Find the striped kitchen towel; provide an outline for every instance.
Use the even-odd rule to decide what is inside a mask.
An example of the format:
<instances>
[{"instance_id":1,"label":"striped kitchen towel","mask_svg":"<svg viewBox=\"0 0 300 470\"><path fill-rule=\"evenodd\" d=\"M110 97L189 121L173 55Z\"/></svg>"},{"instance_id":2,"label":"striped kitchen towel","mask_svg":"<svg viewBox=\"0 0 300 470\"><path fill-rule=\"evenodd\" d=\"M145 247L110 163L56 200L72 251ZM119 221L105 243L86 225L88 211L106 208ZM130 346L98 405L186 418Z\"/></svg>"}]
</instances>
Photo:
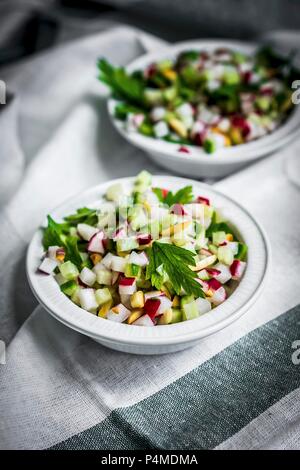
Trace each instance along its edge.
<instances>
[{"instance_id":1,"label":"striped kitchen towel","mask_svg":"<svg viewBox=\"0 0 300 470\"><path fill-rule=\"evenodd\" d=\"M25 246L46 212L63 199L87 186L118 176L135 175L143 166L156 173L161 172L140 153L121 140L107 121L105 106L98 91L98 83L90 82L91 64L98 55L107 55L115 60L128 60L142 51L137 32L128 28L120 28L46 54L26 65L25 78L38 65L43 72L42 78L23 84L21 101L33 97L32 107L22 111L28 129L37 130L32 142L26 139L28 164L18 191L1 212L0 226L1 336L8 344L5 364L0 364L0 448L7 449L239 449L271 448L296 449L300 447L300 356L298 352L300 336L300 291L299 286L300 252L299 244L300 222L299 214L300 190L291 184L284 170L290 154L300 152L297 144L218 183L217 187L242 203L261 223L270 239L273 257L270 275L263 294L245 315L227 328L203 340L194 348L164 356L135 356L110 350L60 324L39 307L28 317L29 312L35 304L24 279L23 256ZM68 75L73 60L79 82L77 92L72 87L74 73ZM68 60L68 67L60 68L57 83L52 81L53 73L64 60ZM45 110L42 120L44 126L38 127L41 99ZM37 97L36 90L43 90L42 98ZM60 107L63 100L68 104L65 110ZM48 135L43 127L48 123Z\"/></svg>"}]
</instances>

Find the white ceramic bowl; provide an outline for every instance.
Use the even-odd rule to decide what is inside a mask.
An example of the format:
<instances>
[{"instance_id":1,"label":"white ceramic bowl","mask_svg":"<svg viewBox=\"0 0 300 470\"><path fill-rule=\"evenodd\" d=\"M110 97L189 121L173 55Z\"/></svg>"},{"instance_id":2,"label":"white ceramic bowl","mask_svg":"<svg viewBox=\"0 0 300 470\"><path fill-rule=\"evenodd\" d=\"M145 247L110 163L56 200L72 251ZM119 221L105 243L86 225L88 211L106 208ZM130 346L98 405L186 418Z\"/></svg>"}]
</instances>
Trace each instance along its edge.
<instances>
[{"instance_id":1,"label":"white ceramic bowl","mask_svg":"<svg viewBox=\"0 0 300 470\"><path fill-rule=\"evenodd\" d=\"M38 230L33 237L28 249L27 258L27 274L30 285L38 300L50 314L69 327L92 338L105 346L121 351L139 354L158 354L172 352L184 349L193 345L203 338L222 329L244 314L255 301L263 289L270 257L269 246L263 231L257 222L252 218L250 214L237 203L208 185L191 180L177 177L154 176L153 185L175 190L192 183L195 195L202 195L211 199L213 205L221 209L232 226L241 239L248 245L249 249L247 268L241 282L231 296L222 304L209 313L202 316L197 319L171 325L151 327L142 327L117 323L103 319L87 312L74 304L68 297L64 295L53 277L43 275L37 272L43 252L42 243L42 231ZM64 216L83 206L96 207L101 205L101 197L112 182L107 182L81 193L54 210L51 214L54 219L59 220ZM134 179L129 177L113 181L121 182L125 188L130 188Z\"/></svg>"},{"instance_id":2,"label":"white ceramic bowl","mask_svg":"<svg viewBox=\"0 0 300 470\"><path fill-rule=\"evenodd\" d=\"M238 170L256 160L274 152L295 138L299 134L300 122L300 107L296 106L289 118L276 130L272 133L255 141L220 150L213 154L206 154L201 147L187 146L190 152L189 154L178 151L180 145L141 135L137 132L128 132L124 127L124 123L114 118L114 111L117 101L111 98L108 102L108 111L113 123L116 128L129 142L145 151L158 164L180 174L194 177L221 178ZM244 43L236 41L222 40L199 40L178 43L157 52L145 54L126 67L128 71L142 70L152 63L167 58L175 58L180 51L191 49L211 51L219 47L225 47L250 54L257 48L257 44Z\"/></svg>"}]
</instances>

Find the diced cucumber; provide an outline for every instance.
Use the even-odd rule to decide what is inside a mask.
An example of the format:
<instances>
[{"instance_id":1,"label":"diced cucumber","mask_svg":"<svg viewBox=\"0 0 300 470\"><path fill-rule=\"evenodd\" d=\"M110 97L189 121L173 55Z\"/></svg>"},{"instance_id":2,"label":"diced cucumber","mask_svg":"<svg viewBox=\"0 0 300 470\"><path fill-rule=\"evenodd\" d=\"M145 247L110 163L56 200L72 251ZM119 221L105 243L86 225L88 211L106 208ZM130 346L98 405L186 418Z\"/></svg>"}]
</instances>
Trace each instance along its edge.
<instances>
[{"instance_id":1,"label":"diced cucumber","mask_svg":"<svg viewBox=\"0 0 300 470\"><path fill-rule=\"evenodd\" d=\"M135 184L140 184L144 185L148 187L151 186L152 180L152 176L148 171L144 170L140 172L136 178Z\"/></svg>"},{"instance_id":2,"label":"diced cucumber","mask_svg":"<svg viewBox=\"0 0 300 470\"><path fill-rule=\"evenodd\" d=\"M147 215L146 214L143 208L139 206L138 206L131 208L129 211L129 219L131 226L133 230L137 230L146 225L148 221Z\"/></svg>"},{"instance_id":3,"label":"diced cucumber","mask_svg":"<svg viewBox=\"0 0 300 470\"><path fill-rule=\"evenodd\" d=\"M161 90L152 88L146 88L144 92L144 97L147 103L153 105L157 105L162 103L163 99L163 93Z\"/></svg>"},{"instance_id":4,"label":"diced cucumber","mask_svg":"<svg viewBox=\"0 0 300 470\"><path fill-rule=\"evenodd\" d=\"M178 308L172 308L172 316L171 323L177 323L182 321L182 310Z\"/></svg>"},{"instance_id":5,"label":"diced cucumber","mask_svg":"<svg viewBox=\"0 0 300 470\"><path fill-rule=\"evenodd\" d=\"M190 303L194 300L194 296L192 295L186 295L181 298L181 307L182 309L184 305Z\"/></svg>"},{"instance_id":6,"label":"diced cucumber","mask_svg":"<svg viewBox=\"0 0 300 470\"><path fill-rule=\"evenodd\" d=\"M106 192L106 198L111 201L117 202L123 194L124 193L123 188L123 187L120 183L116 183L109 187Z\"/></svg>"},{"instance_id":7,"label":"diced cucumber","mask_svg":"<svg viewBox=\"0 0 300 470\"><path fill-rule=\"evenodd\" d=\"M231 70L225 70L223 77L223 80L225 84L230 85L235 85L239 83L240 83L240 75L237 70L233 69Z\"/></svg>"},{"instance_id":8,"label":"diced cucumber","mask_svg":"<svg viewBox=\"0 0 300 470\"><path fill-rule=\"evenodd\" d=\"M206 138L204 141L203 146L204 150L208 153L210 154L215 152L217 148L215 140L211 138Z\"/></svg>"},{"instance_id":9,"label":"diced cucumber","mask_svg":"<svg viewBox=\"0 0 300 470\"><path fill-rule=\"evenodd\" d=\"M75 264L74 264L70 261L66 261L66 262L60 265L59 268L60 271L64 278L68 280L72 280L76 278L79 274L79 272Z\"/></svg>"},{"instance_id":10,"label":"diced cucumber","mask_svg":"<svg viewBox=\"0 0 300 470\"><path fill-rule=\"evenodd\" d=\"M218 232L213 232L212 236L212 240L214 245L220 245L226 241L226 233L223 231L216 231Z\"/></svg>"},{"instance_id":11,"label":"diced cucumber","mask_svg":"<svg viewBox=\"0 0 300 470\"><path fill-rule=\"evenodd\" d=\"M139 245L136 239L137 238L132 237L128 237L130 238L118 239L116 243L118 252L129 251L133 250L139 247Z\"/></svg>"},{"instance_id":12,"label":"diced cucumber","mask_svg":"<svg viewBox=\"0 0 300 470\"><path fill-rule=\"evenodd\" d=\"M213 254L217 255L218 251L218 249L215 245L211 244L208 246L209 252L210 250Z\"/></svg>"},{"instance_id":13,"label":"diced cucumber","mask_svg":"<svg viewBox=\"0 0 300 470\"><path fill-rule=\"evenodd\" d=\"M197 304L195 300L193 300L193 301L189 303L185 303L182 307L183 313L183 320L189 320L197 318L199 315Z\"/></svg>"},{"instance_id":14,"label":"diced cucumber","mask_svg":"<svg viewBox=\"0 0 300 470\"><path fill-rule=\"evenodd\" d=\"M75 280L69 280L60 286L61 291L65 294L69 296L72 296L75 291L76 291L78 286Z\"/></svg>"},{"instance_id":15,"label":"diced cucumber","mask_svg":"<svg viewBox=\"0 0 300 470\"><path fill-rule=\"evenodd\" d=\"M112 272L108 270L106 270L102 269L104 270L99 270L96 275L97 277L97 282L102 285L111 285L112 281Z\"/></svg>"},{"instance_id":16,"label":"diced cucumber","mask_svg":"<svg viewBox=\"0 0 300 470\"><path fill-rule=\"evenodd\" d=\"M72 303L73 301L76 305L80 305L80 302L79 293L81 289L78 285L76 289L71 296L71 297Z\"/></svg>"},{"instance_id":17,"label":"diced cucumber","mask_svg":"<svg viewBox=\"0 0 300 470\"><path fill-rule=\"evenodd\" d=\"M108 288L103 288L101 289L97 289L95 293L96 300L98 304L98 305L102 305L107 302L113 299L110 291Z\"/></svg>"},{"instance_id":18,"label":"diced cucumber","mask_svg":"<svg viewBox=\"0 0 300 470\"><path fill-rule=\"evenodd\" d=\"M177 93L177 89L174 85L174 87L170 87L165 89L163 92L163 98L167 101L169 102L173 101L176 97Z\"/></svg>"},{"instance_id":19,"label":"diced cucumber","mask_svg":"<svg viewBox=\"0 0 300 470\"><path fill-rule=\"evenodd\" d=\"M140 277L141 275L141 266L139 266L135 264L127 264L125 268L125 273L124 273L126 277Z\"/></svg>"},{"instance_id":20,"label":"diced cucumber","mask_svg":"<svg viewBox=\"0 0 300 470\"><path fill-rule=\"evenodd\" d=\"M234 256L232 250L230 249L231 248L226 246L223 246L219 247L217 252L217 256L220 262L225 264L229 266L231 265L234 259Z\"/></svg>"}]
</instances>

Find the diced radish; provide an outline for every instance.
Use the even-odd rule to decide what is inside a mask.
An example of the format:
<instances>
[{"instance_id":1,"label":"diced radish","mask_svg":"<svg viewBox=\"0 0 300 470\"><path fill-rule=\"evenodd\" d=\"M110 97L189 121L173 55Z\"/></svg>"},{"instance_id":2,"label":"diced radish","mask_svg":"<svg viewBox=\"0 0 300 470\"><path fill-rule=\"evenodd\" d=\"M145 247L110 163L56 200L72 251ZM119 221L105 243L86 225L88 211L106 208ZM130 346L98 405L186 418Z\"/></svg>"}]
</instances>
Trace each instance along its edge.
<instances>
[{"instance_id":1,"label":"diced radish","mask_svg":"<svg viewBox=\"0 0 300 470\"><path fill-rule=\"evenodd\" d=\"M231 122L234 127L236 127L241 130L243 136L246 137L248 136L251 130L250 126L248 122L244 117L236 115L238 116L232 116Z\"/></svg>"},{"instance_id":2,"label":"diced radish","mask_svg":"<svg viewBox=\"0 0 300 470\"><path fill-rule=\"evenodd\" d=\"M144 71L144 77L146 78L150 78L156 73L157 67L156 69L156 64L153 63L153 64L148 65Z\"/></svg>"},{"instance_id":3,"label":"diced radish","mask_svg":"<svg viewBox=\"0 0 300 470\"><path fill-rule=\"evenodd\" d=\"M137 240L140 246L141 245L148 245L152 240L152 238L150 234L141 234L137 236Z\"/></svg>"},{"instance_id":4,"label":"diced radish","mask_svg":"<svg viewBox=\"0 0 300 470\"><path fill-rule=\"evenodd\" d=\"M183 215L187 215L187 212L185 210L183 205L178 203L177 203L173 205L170 212L176 215L183 216Z\"/></svg>"},{"instance_id":5,"label":"diced radish","mask_svg":"<svg viewBox=\"0 0 300 470\"><path fill-rule=\"evenodd\" d=\"M101 260L99 263L97 263L94 267L93 265L92 271L97 275L98 272L101 271L107 271L108 269L102 262Z\"/></svg>"},{"instance_id":6,"label":"diced radish","mask_svg":"<svg viewBox=\"0 0 300 470\"><path fill-rule=\"evenodd\" d=\"M200 253L202 255L211 256L213 253L207 249L203 248L201 248Z\"/></svg>"},{"instance_id":7,"label":"diced radish","mask_svg":"<svg viewBox=\"0 0 300 470\"><path fill-rule=\"evenodd\" d=\"M151 326L149 327L155 326L155 324L149 316L150 315L145 314L139 318L134 322L131 324L138 326Z\"/></svg>"},{"instance_id":8,"label":"diced radish","mask_svg":"<svg viewBox=\"0 0 300 470\"><path fill-rule=\"evenodd\" d=\"M159 106L153 108L150 114L151 119L155 122L160 121L165 117L166 112L166 108Z\"/></svg>"},{"instance_id":9,"label":"diced radish","mask_svg":"<svg viewBox=\"0 0 300 470\"><path fill-rule=\"evenodd\" d=\"M159 314L159 310L161 305L161 300L156 298L152 298L154 299L149 299L145 302L144 309L146 314L152 319L157 315Z\"/></svg>"},{"instance_id":10,"label":"diced radish","mask_svg":"<svg viewBox=\"0 0 300 470\"><path fill-rule=\"evenodd\" d=\"M210 288L208 282L209 281L204 281L198 278L195 278L195 282L196 281L200 284L202 288L204 293L207 294L207 292L208 292Z\"/></svg>"},{"instance_id":11,"label":"diced radish","mask_svg":"<svg viewBox=\"0 0 300 470\"><path fill-rule=\"evenodd\" d=\"M57 251L59 248L59 246L49 246L47 252L48 257L51 259L56 261L56 257Z\"/></svg>"},{"instance_id":12,"label":"diced radish","mask_svg":"<svg viewBox=\"0 0 300 470\"><path fill-rule=\"evenodd\" d=\"M171 308L172 304L172 302L168 297L164 296L160 296L157 300L161 301L160 302L160 305L157 314L162 314L166 311ZM147 301L149 302L154 301L157 299L151 299Z\"/></svg>"},{"instance_id":13,"label":"diced radish","mask_svg":"<svg viewBox=\"0 0 300 470\"><path fill-rule=\"evenodd\" d=\"M215 291L219 289L221 287L221 283L217 280L213 278L208 281L207 282L209 286L209 288Z\"/></svg>"},{"instance_id":14,"label":"diced radish","mask_svg":"<svg viewBox=\"0 0 300 470\"><path fill-rule=\"evenodd\" d=\"M206 268L206 272L212 277L216 277L215 278L220 274L221 274L221 271L215 267L211 268Z\"/></svg>"},{"instance_id":15,"label":"diced radish","mask_svg":"<svg viewBox=\"0 0 300 470\"><path fill-rule=\"evenodd\" d=\"M232 251L232 252L235 256L238 252L239 247L238 242L228 242L228 246Z\"/></svg>"},{"instance_id":16,"label":"diced radish","mask_svg":"<svg viewBox=\"0 0 300 470\"><path fill-rule=\"evenodd\" d=\"M133 264L144 267L145 266L149 264L149 260L145 252L137 253L133 251L130 255L129 257L129 261L132 265Z\"/></svg>"},{"instance_id":17,"label":"diced radish","mask_svg":"<svg viewBox=\"0 0 300 470\"><path fill-rule=\"evenodd\" d=\"M169 128L166 122L164 121L159 121L153 126L153 130L155 135L157 138L161 138L167 136L169 133Z\"/></svg>"},{"instance_id":18,"label":"diced radish","mask_svg":"<svg viewBox=\"0 0 300 470\"><path fill-rule=\"evenodd\" d=\"M188 153L186 154L190 153L190 151L187 147L183 146L180 146L178 149L179 152L184 153Z\"/></svg>"},{"instance_id":19,"label":"diced radish","mask_svg":"<svg viewBox=\"0 0 300 470\"><path fill-rule=\"evenodd\" d=\"M84 289L80 289L78 295L81 307L86 310L89 311L95 310L98 306L98 304L96 300L95 293L94 289L88 288Z\"/></svg>"},{"instance_id":20,"label":"diced radish","mask_svg":"<svg viewBox=\"0 0 300 470\"><path fill-rule=\"evenodd\" d=\"M77 225L77 231L82 238L87 241L89 241L99 230L98 228L85 224L82 223Z\"/></svg>"},{"instance_id":21,"label":"diced radish","mask_svg":"<svg viewBox=\"0 0 300 470\"><path fill-rule=\"evenodd\" d=\"M116 256L112 256L111 265L111 269L114 271L125 273L125 268L128 261L127 259L122 257Z\"/></svg>"},{"instance_id":22,"label":"diced radish","mask_svg":"<svg viewBox=\"0 0 300 470\"><path fill-rule=\"evenodd\" d=\"M119 291L120 295L131 295L136 292L137 289L136 284L136 280L137 279L133 278L122 277L119 282Z\"/></svg>"},{"instance_id":23,"label":"diced radish","mask_svg":"<svg viewBox=\"0 0 300 470\"><path fill-rule=\"evenodd\" d=\"M214 268L219 271L219 274L215 275L214 274L214 278L222 284L224 284L230 280L232 276L229 268L227 265L220 263L218 263Z\"/></svg>"},{"instance_id":24,"label":"diced radish","mask_svg":"<svg viewBox=\"0 0 300 470\"><path fill-rule=\"evenodd\" d=\"M210 301L215 305L219 305L220 304L226 300L226 292L224 288L225 287L220 287L220 288L214 291L212 297L210 297Z\"/></svg>"},{"instance_id":25,"label":"diced radish","mask_svg":"<svg viewBox=\"0 0 300 470\"><path fill-rule=\"evenodd\" d=\"M144 114L140 113L135 114L129 113L126 124L127 129L129 132L137 130L141 125L143 122L145 118Z\"/></svg>"},{"instance_id":26,"label":"diced radish","mask_svg":"<svg viewBox=\"0 0 300 470\"><path fill-rule=\"evenodd\" d=\"M104 236L104 232L100 231L98 232L92 236L88 244L88 246L87 248L89 252L91 252L103 254L104 252L103 240Z\"/></svg>"},{"instance_id":27,"label":"diced radish","mask_svg":"<svg viewBox=\"0 0 300 470\"><path fill-rule=\"evenodd\" d=\"M96 274L90 269L86 267L84 267L79 275L80 280L86 285L91 287L96 281Z\"/></svg>"},{"instance_id":28,"label":"diced radish","mask_svg":"<svg viewBox=\"0 0 300 470\"><path fill-rule=\"evenodd\" d=\"M207 198L202 196L198 196L197 198L197 202L210 206L210 200Z\"/></svg>"},{"instance_id":29,"label":"diced radish","mask_svg":"<svg viewBox=\"0 0 300 470\"><path fill-rule=\"evenodd\" d=\"M202 315L210 311L211 309L211 303L207 300L200 297L197 300L196 298L196 302L199 314Z\"/></svg>"},{"instance_id":30,"label":"diced radish","mask_svg":"<svg viewBox=\"0 0 300 470\"><path fill-rule=\"evenodd\" d=\"M120 323L124 322L129 316L131 312L130 310L125 307L121 302L120 304L119 304L111 309L107 314L107 319Z\"/></svg>"},{"instance_id":31,"label":"diced radish","mask_svg":"<svg viewBox=\"0 0 300 470\"><path fill-rule=\"evenodd\" d=\"M240 280L245 270L246 266L246 262L245 262L238 260L234 260L230 267L230 271L234 280Z\"/></svg>"},{"instance_id":32,"label":"diced radish","mask_svg":"<svg viewBox=\"0 0 300 470\"><path fill-rule=\"evenodd\" d=\"M162 291L149 291L151 292L146 292L144 298L145 296L145 301L148 301L146 300L154 298L164 295Z\"/></svg>"},{"instance_id":33,"label":"diced radish","mask_svg":"<svg viewBox=\"0 0 300 470\"><path fill-rule=\"evenodd\" d=\"M54 260L50 258L46 257L42 262L39 267L38 270L46 274L51 274L58 265L57 261Z\"/></svg>"},{"instance_id":34,"label":"diced radish","mask_svg":"<svg viewBox=\"0 0 300 470\"><path fill-rule=\"evenodd\" d=\"M115 241L119 239L125 238L126 236L126 231L124 227L121 227L116 230L112 236L112 239Z\"/></svg>"},{"instance_id":35,"label":"diced radish","mask_svg":"<svg viewBox=\"0 0 300 470\"><path fill-rule=\"evenodd\" d=\"M108 252L103 258L101 262L107 269L111 269L112 265L111 267L112 263L113 257L112 253Z\"/></svg>"}]
</instances>

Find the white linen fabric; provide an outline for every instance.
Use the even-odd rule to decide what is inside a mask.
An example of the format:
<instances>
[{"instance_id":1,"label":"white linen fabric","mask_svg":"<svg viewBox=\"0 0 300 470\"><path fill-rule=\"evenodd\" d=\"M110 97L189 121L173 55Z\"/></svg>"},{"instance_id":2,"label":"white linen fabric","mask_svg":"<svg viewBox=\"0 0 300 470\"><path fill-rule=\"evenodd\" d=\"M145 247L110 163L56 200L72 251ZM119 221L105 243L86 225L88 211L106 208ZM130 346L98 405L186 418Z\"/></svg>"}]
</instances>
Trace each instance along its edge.
<instances>
[{"instance_id":1,"label":"white linen fabric","mask_svg":"<svg viewBox=\"0 0 300 470\"><path fill-rule=\"evenodd\" d=\"M96 80L96 61L99 56L105 56L115 63L124 64L151 47L163 47L164 43L132 28L120 27L62 47L22 64L17 75L15 69L6 72L5 78L10 88L19 98L9 106L19 106L19 128L14 125L6 136L6 146L0 148L0 163L8 153L16 156L11 166L11 175L17 174L15 168L25 168L18 181L0 173L0 184L10 184L3 192L0 219L0 338L8 344L6 365L0 365L0 449L42 449L54 446L104 422L116 410L137 406L211 360L252 331L266 324L300 303L299 276L300 262L299 241L300 221L299 216L300 191L289 182L284 170L287 158L300 152L297 142L276 156L272 156L217 184L218 188L237 199L261 222L270 238L273 256L273 267L263 295L244 317L224 330L204 340L196 348L165 356L133 356L109 350L58 323L36 304L25 278L24 253L31 236L49 210L66 198L88 187L111 178L137 174L143 167L154 173L165 173L149 161L143 153L127 144L115 131L107 118L104 87ZM278 394L278 400L236 432L211 446L218 448L299 448L299 389L294 385L285 396ZM9 119L10 108L0 114L4 122ZM9 149L18 134L21 140L13 149ZM295 328L294 339L299 339L300 330ZM182 423L172 429L175 436ZM8 191L11 197L7 203Z\"/></svg>"}]
</instances>

